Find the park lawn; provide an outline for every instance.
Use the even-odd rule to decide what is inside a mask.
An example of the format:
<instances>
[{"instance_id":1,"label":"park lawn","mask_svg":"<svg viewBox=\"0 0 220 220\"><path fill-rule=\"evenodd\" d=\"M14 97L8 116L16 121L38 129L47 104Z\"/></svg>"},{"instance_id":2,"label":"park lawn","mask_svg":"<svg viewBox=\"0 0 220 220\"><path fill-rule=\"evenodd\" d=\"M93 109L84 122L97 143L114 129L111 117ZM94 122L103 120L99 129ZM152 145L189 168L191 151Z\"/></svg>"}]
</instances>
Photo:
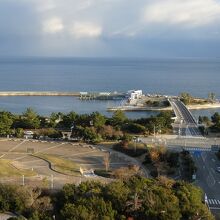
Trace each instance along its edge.
<instances>
[{"instance_id":1,"label":"park lawn","mask_svg":"<svg viewBox=\"0 0 220 220\"><path fill-rule=\"evenodd\" d=\"M80 176L79 167L77 164L70 160L60 157L56 155L46 154L36 154L37 157L44 159L49 162L50 162L53 169L58 172L68 175Z\"/></svg>"},{"instance_id":2,"label":"park lawn","mask_svg":"<svg viewBox=\"0 0 220 220\"><path fill-rule=\"evenodd\" d=\"M24 169L19 169L17 168L12 165L10 160L2 159L0 159L0 177L4 177L19 176L23 175L26 176L33 176L37 174L33 171Z\"/></svg>"}]
</instances>

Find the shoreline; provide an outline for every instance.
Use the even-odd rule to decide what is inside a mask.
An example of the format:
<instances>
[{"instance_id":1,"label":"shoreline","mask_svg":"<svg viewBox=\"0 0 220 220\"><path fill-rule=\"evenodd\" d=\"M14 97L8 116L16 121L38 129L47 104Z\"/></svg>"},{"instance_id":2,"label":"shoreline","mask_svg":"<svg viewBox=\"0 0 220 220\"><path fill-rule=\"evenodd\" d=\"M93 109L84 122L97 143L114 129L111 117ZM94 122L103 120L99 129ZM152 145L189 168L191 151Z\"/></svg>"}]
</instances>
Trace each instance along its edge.
<instances>
[{"instance_id":1,"label":"shoreline","mask_svg":"<svg viewBox=\"0 0 220 220\"><path fill-rule=\"evenodd\" d=\"M108 108L107 111L113 112L118 110L125 111L172 111L172 107L166 107L162 108L154 107L148 107L130 106L118 106L120 107L116 107ZM187 105L187 108L190 110L194 110L211 109L215 109L220 108L220 103L213 103L213 104L195 105Z\"/></svg>"}]
</instances>

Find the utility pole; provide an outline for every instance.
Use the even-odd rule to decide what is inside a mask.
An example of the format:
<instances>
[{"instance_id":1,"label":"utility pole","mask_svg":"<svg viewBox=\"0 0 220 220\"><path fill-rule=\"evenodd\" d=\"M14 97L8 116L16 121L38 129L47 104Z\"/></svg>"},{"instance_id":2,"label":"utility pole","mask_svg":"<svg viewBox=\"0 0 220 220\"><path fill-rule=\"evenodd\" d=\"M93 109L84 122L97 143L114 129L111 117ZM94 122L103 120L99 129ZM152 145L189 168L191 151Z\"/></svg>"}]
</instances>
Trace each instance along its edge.
<instances>
[{"instance_id":1,"label":"utility pole","mask_svg":"<svg viewBox=\"0 0 220 220\"><path fill-rule=\"evenodd\" d=\"M179 138L181 136L181 132L180 125L179 123L179 128L178 132Z\"/></svg>"}]
</instances>

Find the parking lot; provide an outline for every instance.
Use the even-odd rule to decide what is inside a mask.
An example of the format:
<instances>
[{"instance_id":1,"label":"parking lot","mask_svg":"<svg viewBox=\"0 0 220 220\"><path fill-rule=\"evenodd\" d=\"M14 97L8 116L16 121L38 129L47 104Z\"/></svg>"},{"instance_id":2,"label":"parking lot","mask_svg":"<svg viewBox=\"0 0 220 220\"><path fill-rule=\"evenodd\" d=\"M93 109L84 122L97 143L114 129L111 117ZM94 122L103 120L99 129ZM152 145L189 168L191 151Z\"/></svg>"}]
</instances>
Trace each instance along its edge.
<instances>
[{"instance_id":1,"label":"parking lot","mask_svg":"<svg viewBox=\"0 0 220 220\"><path fill-rule=\"evenodd\" d=\"M109 153L108 151L96 146L80 143L58 142L53 142L34 140L12 139L0 139L0 161L9 161L10 166L17 171L18 171L19 175L0 175L1 182L13 182L21 184L36 184L43 181L48 184L48 187L61 187L63 184L72 182L76 183L89 179L81 175L79 170L86 170L105 169L103 161L104 156ZM76 165L77 171L72 173L61 172L56 170L53 163L54 159L60 163L71 163ZM110 158L110 169L113 170L117 168L127 166L128 162L118 157L118 154L111 153ZM26 176L21 173L26 169L34 174ZM94 177L88 178L91 179L97 179L104 180L104 178ZM52 162L47 160L47 158L53 158Z\"/></svg>"}]
</instances>

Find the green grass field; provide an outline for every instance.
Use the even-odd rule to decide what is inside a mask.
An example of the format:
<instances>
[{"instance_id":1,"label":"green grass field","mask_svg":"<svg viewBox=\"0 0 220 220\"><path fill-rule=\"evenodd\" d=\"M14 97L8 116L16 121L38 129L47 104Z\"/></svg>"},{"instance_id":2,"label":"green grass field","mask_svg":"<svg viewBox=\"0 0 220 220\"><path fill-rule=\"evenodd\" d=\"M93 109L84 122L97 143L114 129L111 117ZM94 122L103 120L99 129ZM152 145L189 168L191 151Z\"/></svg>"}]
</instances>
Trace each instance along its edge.
<instances>
[{"instance_id":1,"label":"green grass field","mask_svg":"<svg viewBox=\"0 0 220 220\"><path fill-rule=\"evenodd\" d=\"M33 171L29 170L19 169L15 167L12 165L10 160L2 159L0 159L0 177L4 177L19 176L23 175L28 176L33 176L37 174Z\"/></svg>"},{"instance_id":2,"label":"green grass field","mask_svg":"<svg viewBox=\"0 0 220 220\"><path fill-rule=\"evenodd\" d=\"M72 161L66 159L58 156L57 155L43 154L36 154L36 156L46 160L50 162L52 166L53 169L58 172L69 175L80 176L79 167L77 164Z\"/></svg>"}]
</instances>

